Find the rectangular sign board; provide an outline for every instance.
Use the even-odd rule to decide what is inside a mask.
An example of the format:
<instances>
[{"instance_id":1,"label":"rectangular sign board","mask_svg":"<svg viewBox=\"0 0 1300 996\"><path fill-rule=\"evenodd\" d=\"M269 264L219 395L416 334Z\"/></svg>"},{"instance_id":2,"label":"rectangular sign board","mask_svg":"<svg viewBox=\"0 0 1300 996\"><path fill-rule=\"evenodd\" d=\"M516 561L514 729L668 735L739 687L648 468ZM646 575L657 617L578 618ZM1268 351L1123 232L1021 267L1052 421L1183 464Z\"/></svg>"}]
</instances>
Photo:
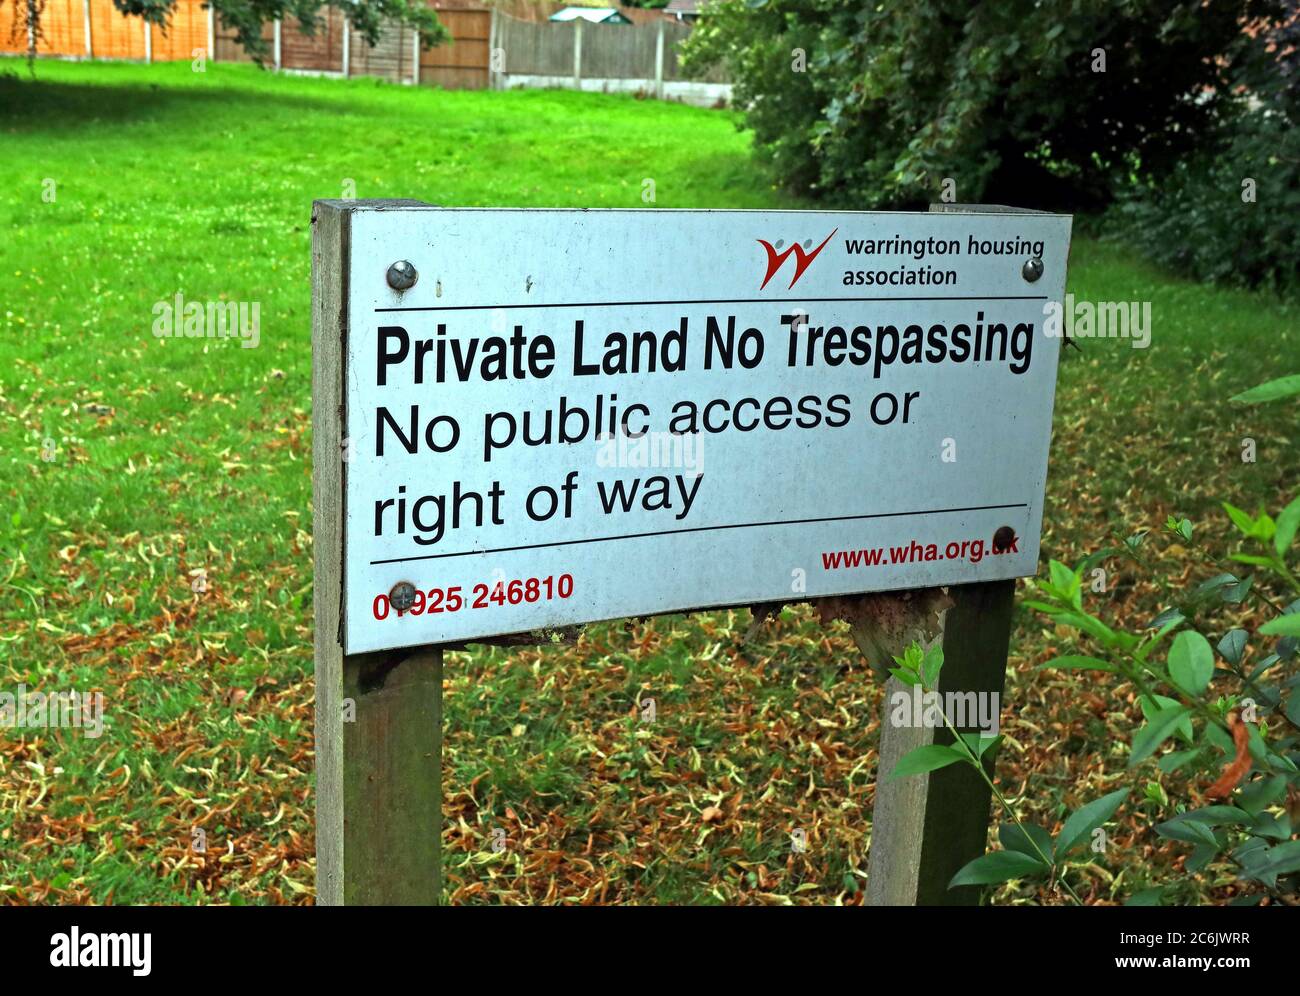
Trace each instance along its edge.
<instances>
[{"instance_id":1,"label":"rectangular sign board","mask_svg":"<svg viewBox=\"0 0 1300 996\"><path fill-rule=\"evenodd\" d=\"M342 433L344 454L343 640L346 653L457 641L591 621L716 606L1003 579L1036 573L1060 329L1071 218L990 208L930 213L439 209L358 205L351 213L345 272Z\"/></svg>"}]
</instances>

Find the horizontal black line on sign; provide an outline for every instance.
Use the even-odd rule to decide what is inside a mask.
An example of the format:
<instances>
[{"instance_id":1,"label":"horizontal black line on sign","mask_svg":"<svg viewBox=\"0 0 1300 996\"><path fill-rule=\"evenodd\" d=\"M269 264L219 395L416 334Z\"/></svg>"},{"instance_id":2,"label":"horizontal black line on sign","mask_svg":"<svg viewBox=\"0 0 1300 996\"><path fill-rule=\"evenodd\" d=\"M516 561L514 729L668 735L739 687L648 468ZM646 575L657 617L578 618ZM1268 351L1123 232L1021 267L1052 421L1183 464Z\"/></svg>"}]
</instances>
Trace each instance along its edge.
<instances>
[{"instance_id":1,"label":"horizontal black line on sign","mask_svg":"<svg viewBox=\"0 0 1300 996\"><path fill-rule=\"evenodd\" d=\"M591 538L516 546L500 548L414 556L371 561L369 565L375 565L482 555L545 548L588 544L640 538L723 530L802 524L965 512L1021 508L1028 508L1028 503L1007 504L913 511L824 517L712 526L690 527L682 529L644 532L616 536Z\"/></svg>"},{"instance_id":2,"label":"horizontal black line on sign","mask_svg":"<svg viewBox=\"0 0 1300 996\"><path fill-rule=\"evenodd\" d=\"M551 304L537 303L509 305L423 306L375 308L376 313L434 311L501 310L544 308L580 308L673 305L729 304L739 303L788 304L838 302L905 302L928 301L1007 301L1011 300L1042 301L1049 300L1046 296L983 296L918 297L844 297L781 299L709 299L555 303Z\"/></svg>"}]
</instances>

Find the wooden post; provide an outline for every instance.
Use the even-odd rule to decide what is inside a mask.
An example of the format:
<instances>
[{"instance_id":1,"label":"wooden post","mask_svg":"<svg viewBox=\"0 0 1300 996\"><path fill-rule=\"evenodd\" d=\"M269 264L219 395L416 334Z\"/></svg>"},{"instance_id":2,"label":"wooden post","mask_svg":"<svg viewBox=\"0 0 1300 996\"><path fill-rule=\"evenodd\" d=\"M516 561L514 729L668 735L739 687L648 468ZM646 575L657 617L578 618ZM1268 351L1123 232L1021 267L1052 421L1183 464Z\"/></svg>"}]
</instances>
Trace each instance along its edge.
<instances>
[{"instance_id":1,"label":"wooden post","mask_svg":"<svg viewBox=\"0 0 1300 996\"><path fill-rule=\"evenodd\" d=\"M93 47L90 4L90 0L83 0L83 24L84 30L85 52L87 58L93 58Z\"/></svg>"},{"instance_id":2,"label":"wooden post","mask_svg":"<svg viewBox=\"0 0 1300 996\"><path fill-rule=\"evenodd\" d=\"M971 905L979 902L979 887L948 888L948 883L962 866L985 852L992 796L985 782L969 766L956 764L929 774L890 779L897 760L915 748L931 743L952 744L953 738L946 729L892 726L890 702L894 693L908 688L891 677L887 684L881 727L881 743L873 812L866 892L867 905ZM938 690L997 694L999 703L1004 687L1015 582L1009 580L949 587L952 605L943 612L936 635L942 639L945 659ZM993 751L986 755L987 770L992 774ZM970 724L959 731L975 730Z\"/></svg>"},{"instance_id":3,"label":"wooden post","mask_svg":"<svg viewBox=\"0 0 1300 996\"><path fill-rule=\"evenodd\" d=\"M949 890L946 885L962 866L985 852L992 795L979 775L965 765L953 765L930 774L891 780L889 776L900 758L918 746L953 742L947 730L892 727L888 703L893 693L906 687L892 678L887 683L865 898L870 905L966 905L978 902L978 886ZM1001 581L949 588L953 605L946 610L938 628L943 640L945 662L939 683L942 691L996 692L1000 699L1004 686L1015 581ZM931 212L1007 212L1008 208L984 205L931 203ZM991 751L985 758L990 774L995 760ZM854 633L865 654L870 648Z\"/></svg>"},{"instance_id":4,"label":"wooden post","mask_svg":"<svg viewBox=\"0 0 1300 996\"><path fill-rule=\"evenodd\" d=\"M573 69L574 89L581 90L581 58L583 18L577 17L574 21L575 28L574 49L574 60Z\"/></svg>"},{"instance_id":5,"label":"wooden post","mask_svg":"<svg viewBox=\"0 0 1300 996\"><path fill-rule=\"evenodd\" d=\"M343 437L344 365L348 335L347 291L350 263L351 215L357 209L374 203L362 200L323 200L314 202L312 221L313 462L317 899L320 905L436 905L440 895L442 651L435 648L346 656L341 645L343 498L347 469ZM383 201L384 206L419 205L419 201Z\"/></svg>"},{"instance_id":6,"label":"wooden post","mask_svg":"<svg viewBox=\"0 0 1300 996\"><path fill-rule=\"evenodd\" d=\"M661 18L657 23L657 29L655 63L655 94L658 99L664 99L664 67L665 45L665 21Z\"/></svg>"}]
</instances>

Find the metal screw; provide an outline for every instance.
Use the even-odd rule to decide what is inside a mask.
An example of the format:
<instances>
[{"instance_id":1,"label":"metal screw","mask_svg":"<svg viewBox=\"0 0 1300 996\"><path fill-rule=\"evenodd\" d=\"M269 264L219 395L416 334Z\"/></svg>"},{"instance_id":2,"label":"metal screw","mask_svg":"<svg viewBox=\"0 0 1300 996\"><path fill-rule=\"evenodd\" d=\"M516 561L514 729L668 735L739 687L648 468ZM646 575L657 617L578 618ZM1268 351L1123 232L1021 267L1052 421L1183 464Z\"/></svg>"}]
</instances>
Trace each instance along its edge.
<instances>
[{"instance_id":1,"label":"metal screw","mask_svg":"<svg viewBox=\"0 0 1300 996\"><path fill-rule=\"evenodd\" d=\"M1010 526L1004 525L995 532L993 539L993 549L995 553L1001 553L1010 549L1017 539L1015 532Z\"/></svg>"},{"instance_id":2,"label":"metal screw","mask_svg":"<svg viewBox=\"0 0 1300 996\"><path fill-rule=\"evenodd\" d=\"M414 286L418 278L418 274L412 263L406 260L399 260L390 265L387 271L387 281L390 287L399 291L404 291Z\"/></svg>"},{"instance_id":3,"label":"metal screw","mask_svg":"<svg viewBox=\"0 0 1300 996\"><path fill-rule=\"evenodd\" d=\"M402 581L393 586L389 593L389 602L394 609L400 612L408 610L414 604L416 590L413 584L406 581Z\"/></svg>"},{"instance_id":4,"label":"metal screw","mask_svg":"<svg viewBox=\"0 0 1300 996\"><path fill-rule=\"evenodd\" d=\"M1035 282L1043 275L1044 269L1043 261L1039 258L1033 258L1026 261L1022 268L1022 276L1028 282ZM390 283L391 281L391 270L390 272Z\"/></svg>"}]
</instances>

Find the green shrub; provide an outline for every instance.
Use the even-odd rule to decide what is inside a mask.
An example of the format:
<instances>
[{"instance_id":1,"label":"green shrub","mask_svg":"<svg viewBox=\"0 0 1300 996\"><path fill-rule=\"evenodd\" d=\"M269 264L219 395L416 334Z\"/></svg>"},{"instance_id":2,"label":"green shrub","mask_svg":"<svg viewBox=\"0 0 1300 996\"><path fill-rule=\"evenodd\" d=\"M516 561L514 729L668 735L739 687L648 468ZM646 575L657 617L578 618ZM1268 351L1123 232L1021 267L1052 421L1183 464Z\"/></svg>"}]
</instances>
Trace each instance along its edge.
<instances>
[{"instance_id":1,"label":"green shrub","mask_svg":"<svg viewBox=\"0 0 1300 996\"><path fill-rule=\"evenodd\" d=\"M1162 182L1140 184L1124 195L1108 216L1108 235L1137 248L1158 263L1197 279L1278 289L1300 287L1300 141L1300 130L1281 109L1258 110L1239 119L1223 151L1205 151L1180 164Z\"/></svg>"},{"instance_id":2,"label":"green shrub","mask_svg":"<svg viewBox=\"0 0 1300 996\"><path fill-rule=\"evenodd\" d=\"M1102 0L1087 4L1057 0L1012 0L972 5L966 0L852 4L837 0L718 0L710 5L687 46L687 63L727 63L738 104L782 184L857 208L904 207L939 199L946 177L954 180L956 201L1013 203L1028 207L1102 207L1140 161L1142 176L1162 177L1212 136L1235 106L1232 89L1261 62L1277 66L1260 30L1242 31L1246 22L1281 21L1286 5L1274 0L1180 0Z\"/></svg>"}]
</instances>

